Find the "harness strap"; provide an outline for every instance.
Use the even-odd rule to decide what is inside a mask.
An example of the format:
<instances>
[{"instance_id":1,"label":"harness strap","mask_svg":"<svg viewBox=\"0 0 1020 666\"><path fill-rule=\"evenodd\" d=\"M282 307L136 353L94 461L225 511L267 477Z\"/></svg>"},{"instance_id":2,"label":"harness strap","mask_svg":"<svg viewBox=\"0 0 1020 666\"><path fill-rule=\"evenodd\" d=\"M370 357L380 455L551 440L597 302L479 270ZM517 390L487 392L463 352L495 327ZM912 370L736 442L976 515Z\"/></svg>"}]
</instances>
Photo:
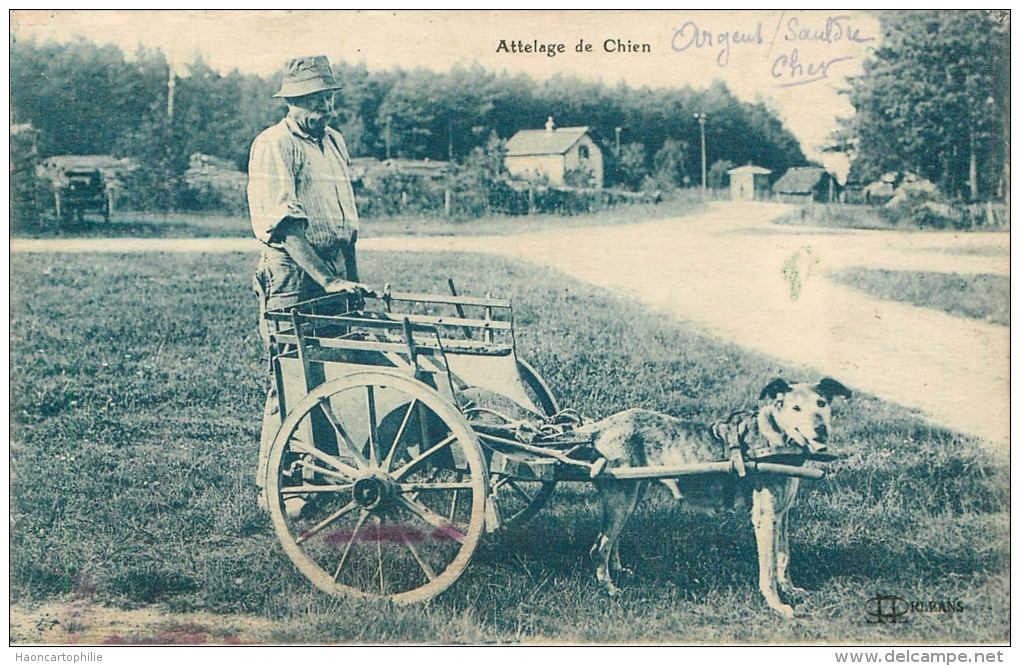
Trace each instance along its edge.
<instances>
[{"instance_id":1,"label":"harness strap","mask_svg":"<svg viewBox=\"0 0 1020 666\"><path fill-rule=\"evenodd\" d=\"M715 421L711 426L711 435L724 446L723 454L731 463L732 468L739 478L746 476L745 453L748 448L748 435L757 416L757 412L739 411L731 414L725 419Z\"/></svg>"},{"instance_id":2,"label":"harness strap","mask_svg":"<svg viewBox=\"0 0 1020 666\"><path fill-rule=\"evenodd\" d=\"M464 413L469 416L485 414L495 417L503 421L504 426L514 430L514 436L519 442L530 444L536 440L540 441L552 439L565 434L571 431L582 424L582 419L575 409L565 409L553 415L545 417L539 422L526 419L516 420L494 409L477 406L470 402L462 408Z\"/></svg>"}]
</instances>

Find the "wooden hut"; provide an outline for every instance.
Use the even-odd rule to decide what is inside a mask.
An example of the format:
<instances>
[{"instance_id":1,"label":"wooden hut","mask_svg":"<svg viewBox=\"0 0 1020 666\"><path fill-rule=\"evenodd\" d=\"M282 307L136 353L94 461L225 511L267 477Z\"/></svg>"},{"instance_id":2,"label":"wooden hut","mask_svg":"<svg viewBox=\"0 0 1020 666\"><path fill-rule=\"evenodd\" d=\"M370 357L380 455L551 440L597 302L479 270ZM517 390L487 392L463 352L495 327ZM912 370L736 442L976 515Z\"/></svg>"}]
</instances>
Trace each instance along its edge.
<instances>
[{"instance_id":1,"label":"wooden hut","mask_svg":"<svg viewBox=\"0 0 1020 666\"><path fill-rule=\"evenodd\" d=\"M764 199L768 193L769 177L772 172L768 169L749 164L729 170L731 197L733 201L747 201Z\"/></svg>"}]
</instances>

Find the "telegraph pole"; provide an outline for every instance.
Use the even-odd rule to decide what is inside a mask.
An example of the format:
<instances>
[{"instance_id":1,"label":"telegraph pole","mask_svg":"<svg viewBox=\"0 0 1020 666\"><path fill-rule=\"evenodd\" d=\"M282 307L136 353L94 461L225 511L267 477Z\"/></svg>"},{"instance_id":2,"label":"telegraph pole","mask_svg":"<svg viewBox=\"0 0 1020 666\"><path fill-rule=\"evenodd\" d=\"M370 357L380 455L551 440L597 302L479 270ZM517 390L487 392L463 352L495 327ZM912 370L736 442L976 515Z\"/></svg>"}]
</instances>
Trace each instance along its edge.
<instances>
[{"instance_id":1,"label":"telegraph pole","mask_svg":"<svg viewBox=\"0 0 1020 666\"><path fill-rule=\"evenodd\" d=\"M172 208L172 170L173 120L176 82L175 78L175 66L173 57L168 57L167 102L167 120L164 165L164 176L163 187L165 194L165 211L168 216Z\"/></svg>"},{"instance_id":2,"label":"telegraph pole","mask_svg":"<svg viewBox=\"0 0 1020 666\"><path fill-rule=\"evenodd\" d=\"M386 158L388 161L391 156L391 133L392 115L387 115L386 119L385 132Z\"/></svg>"},{"instance_id":3,"label":"telegraph pole","mask_svg":"<svg viewBox=\"0 0 1020 666\"><path fill-rule=\"evenodd\" d=\"M701 148L702 185L703 194L707 189L706 148L705 135L705 126L707 115L703 113L695 113L694 118L698 121L700 126Z\"/></svg>"}]
</instances>

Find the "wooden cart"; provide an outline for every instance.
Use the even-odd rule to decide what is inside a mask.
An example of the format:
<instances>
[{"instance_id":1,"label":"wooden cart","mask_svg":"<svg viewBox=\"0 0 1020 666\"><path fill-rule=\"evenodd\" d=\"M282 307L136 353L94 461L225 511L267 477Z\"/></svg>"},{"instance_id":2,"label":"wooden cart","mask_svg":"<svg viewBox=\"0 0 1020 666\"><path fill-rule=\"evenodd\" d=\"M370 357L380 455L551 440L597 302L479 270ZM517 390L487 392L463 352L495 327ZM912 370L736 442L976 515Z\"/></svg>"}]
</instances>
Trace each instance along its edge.
<instances>
[{"instance_id":1,"label":"wooden cart","mask_svg":"<svg viewBox=\"0 0 1020 666\"><path fill-rule=\"evenodd\" d=\"M398 604L426 600L448 588L464 570L483 534L529 518L547 502L558 481L588 481L600 475L610 478L667 478L699 473L730 473L730 462L673 468L608 469L587 440L573 436L574 414L563 411L541 375L517 355L511 303L501 299L457 296L451 282L451 296L386 292L377 298L362 299L338 294L305 302L288 311L270 311L271 353L283 421L271 449L267 489L271 518L286 554L313 584L331 594L390 598ZM819 478L821 470L765 462L749 463L760 471Z\"/></svg>"}]
</instances>

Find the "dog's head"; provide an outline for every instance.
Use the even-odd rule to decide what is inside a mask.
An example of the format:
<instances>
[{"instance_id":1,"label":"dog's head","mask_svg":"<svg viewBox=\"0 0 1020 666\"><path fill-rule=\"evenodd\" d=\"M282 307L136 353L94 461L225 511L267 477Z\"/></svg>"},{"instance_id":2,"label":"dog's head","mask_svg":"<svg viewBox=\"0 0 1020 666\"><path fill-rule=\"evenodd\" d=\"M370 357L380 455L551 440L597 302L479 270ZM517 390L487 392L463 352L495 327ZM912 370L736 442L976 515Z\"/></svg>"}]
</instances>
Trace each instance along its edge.
<instances>
[{"instance_id":1,"label":"dog's head","mask_svg":"<svg viewBox=\"0 0 1020 666\"><path fill-rule=\"evenodd\" d=\"M782 379L774 379L761 391L760 400L767 402L768 417L789 443L808 449L812 453L819 453L826 450L831 430L831 404L834 398L839 396L850 398L852 392L839 382L830 378L825 378L816 383L789 383Z\"/></svg>"}]
</instances>

